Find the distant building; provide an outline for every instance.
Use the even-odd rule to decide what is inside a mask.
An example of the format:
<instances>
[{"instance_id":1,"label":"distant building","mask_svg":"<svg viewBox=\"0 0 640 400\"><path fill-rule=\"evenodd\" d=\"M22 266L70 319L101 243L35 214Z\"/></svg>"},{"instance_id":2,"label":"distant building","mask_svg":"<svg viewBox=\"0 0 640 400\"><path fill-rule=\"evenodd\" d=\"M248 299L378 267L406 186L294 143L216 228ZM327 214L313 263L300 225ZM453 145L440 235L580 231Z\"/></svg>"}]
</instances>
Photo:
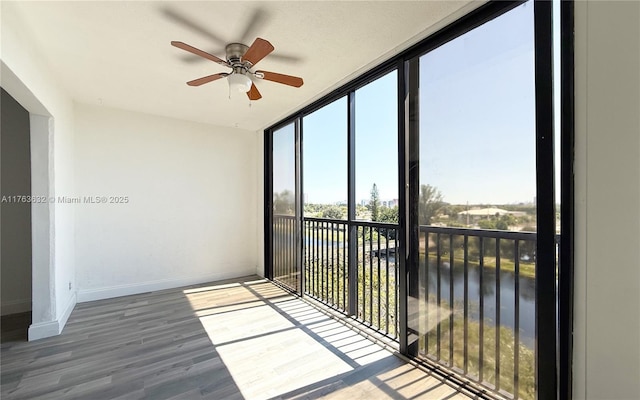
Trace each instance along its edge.
<instances>
[{"instance_id":1,"label":"distant building","mask_svg":"<svg viewBox=\"0 0 640 400\"><path fill-rule=\"evenodd\" d=\"M491 208L475 209L464 211L458 213L459 220L469 220L469 219L475 223L479 220L488 218L493 216L512 215L515 217L521 217L526 215L526 212L516 211L510 211L502 209L490 207Z\"/></svg>"}]
</instances>

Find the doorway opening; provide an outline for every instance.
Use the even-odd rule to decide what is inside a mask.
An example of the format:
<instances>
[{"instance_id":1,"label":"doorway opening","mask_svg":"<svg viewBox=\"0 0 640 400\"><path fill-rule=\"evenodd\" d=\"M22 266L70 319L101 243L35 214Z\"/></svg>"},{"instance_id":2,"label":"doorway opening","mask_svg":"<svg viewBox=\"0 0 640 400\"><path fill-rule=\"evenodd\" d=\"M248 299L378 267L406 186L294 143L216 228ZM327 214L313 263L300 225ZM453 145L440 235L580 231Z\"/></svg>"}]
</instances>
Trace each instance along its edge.
<instances>
[{"instance_id":1,"label":"doorway opening","mask_svg":"<svg viewBox=\"0 0 640 400\"><path fill-rule=\"evenodd\" d=\"M32 246L31 213L31 157L29 112L9 94L1 88L1 126L0 130L1 166L1 262L1 341L26 341L29 326L32 321Z\"/></svg>"}]
</instances>

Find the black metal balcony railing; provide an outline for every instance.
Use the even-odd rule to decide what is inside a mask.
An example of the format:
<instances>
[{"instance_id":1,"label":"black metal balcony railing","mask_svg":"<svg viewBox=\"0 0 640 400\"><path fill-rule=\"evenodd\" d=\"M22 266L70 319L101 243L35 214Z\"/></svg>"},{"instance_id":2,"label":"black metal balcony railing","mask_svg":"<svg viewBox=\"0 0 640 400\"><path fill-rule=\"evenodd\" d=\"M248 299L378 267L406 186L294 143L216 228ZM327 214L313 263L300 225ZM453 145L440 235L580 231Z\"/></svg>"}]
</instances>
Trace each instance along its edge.
<instances>
[{"instance_id":1,"label":"black metal balcony railing","mask_svg":"<svg viewBox=\"0 0 640 400\"><path fill-rule=\"evenodd\" d=\"M490 390L514 398L535 399L535 358L534 349L535 327L535 265L536 233L470 229L426 226L419 227L420 278L420 315L432 316L422 322L419 356L454 370ZM428 323L435 319L435 324Z\"/></svg>"},{"instance_id":2,"label":"black metal balcony railing","mask_svg":"<svg viewBox=\"0 0 640 400\"><path fill-rule=\"evenodd\" d=\"M296 245L297 241L296 234L296 217L288 215L278 215L273 217L273 279L296 292L298 285L299 273L296 267Z\"/></svg>"},{"instance_id":3,"label":"black metal balcony railing","mask_svg":"<svg viewBox=\"0 0 640 400\"><path fill-rule=\"evenodd\" d=\"M396 262L397 225L362 221L348 223L342 220L334 220L314 218L304 218L304 250L303 257L305 276L305 293L335 309L347 313L351 294L349 290L349 226L356 228L357 248L355 261L356 285L356 300L357 318L371 327L393 338L398 338L398 266Z\"/></svg>"},{"instance_id":4,"label":"black metal balcony railing","mask_svg":"<svg viewBox=\"0 0 640 400\"><path fill-rule=\"evenodd\" d=\"M322 220L305 218L304 227L304 255L305 283L305 292L313 297L338 310L346 312L349 303L348 284L349 275L348 268L348 230L346 221Z\"/></svg>"},{"instance_id":5,"label":"black metal balcony railing","mask_svg":"<svg viewBox=\"0 0 640 400\"><path fill-rule=\"evenodd\" d=\"M514 399L535 399L535 295L536 233L426 226L420 226L418 251L419 263L418 302L409 301L410 312L418 318L410 318L409 332L419 336L418 356L430 363L442 366L488 390ZM399 266L396 260L396 251L399 247L397 225L364 221L350 221L315 218L304 218L302 222L302 263L305 294L347 315L351 314L360 321L394 339L398 340L399 290ZM277 216L274 220L274 278L295 289L299 277L295 264L294 218ZM349 233L352 229L357 242L351 250L355 265L349 265ZM351 280L350 272L355 278L355 285Z\"/></svg>"}]
</instances>

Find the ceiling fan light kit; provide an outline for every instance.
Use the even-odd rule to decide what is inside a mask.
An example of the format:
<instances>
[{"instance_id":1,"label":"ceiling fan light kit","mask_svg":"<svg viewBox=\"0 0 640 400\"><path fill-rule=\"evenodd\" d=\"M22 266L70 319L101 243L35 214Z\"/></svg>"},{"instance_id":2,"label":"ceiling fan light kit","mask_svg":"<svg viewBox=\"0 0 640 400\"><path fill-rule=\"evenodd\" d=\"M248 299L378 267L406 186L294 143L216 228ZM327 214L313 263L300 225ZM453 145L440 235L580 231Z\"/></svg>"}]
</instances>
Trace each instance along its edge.
<instances>
[{"instance_id":1,"label":"ceiling fan light kit","mask_svg":"<svg viewBox=\"0 0 640 400\"><path fill-rule=\"evenodd\" d=\"M274 47L265 39L257 38L250 47L240 43L232 43L226 46L226 61L208 53L182 42L176 41L170 42L173 46L232 69L231 73L220 73L207 76L187 82L188 86L199 86L223 78L228 78L230 93L245 92L250 100L258 100L262 97L251 77L270 81L295 87L300 87L304 84L302 78L266 71L252 71L253 66L273 51Z\"/></svg>"},{"instance_id":2,"label":"ceiling fan light kit","mask_svg":"<svg viewBox=\"0 0 640 400\"><path fill-rule=\"evenodd\" d=\"M245 93L250 90L253 83L249 77L243 74L239 73L234 73L229 76L228 79L230 90L233 92L241 92Z\"/></svg>"}]
</instances>

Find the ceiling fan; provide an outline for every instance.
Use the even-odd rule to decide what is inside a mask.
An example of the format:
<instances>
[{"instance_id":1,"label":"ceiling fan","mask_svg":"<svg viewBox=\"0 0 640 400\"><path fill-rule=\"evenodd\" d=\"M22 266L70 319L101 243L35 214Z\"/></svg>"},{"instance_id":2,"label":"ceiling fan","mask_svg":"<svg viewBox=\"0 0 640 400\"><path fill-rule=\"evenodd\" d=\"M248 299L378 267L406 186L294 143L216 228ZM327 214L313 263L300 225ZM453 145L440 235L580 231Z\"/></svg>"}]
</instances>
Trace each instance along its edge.
<instances>
[{"instance_id":1,"label":"ceiling fan","mask_svg":"<svg viewBox=\"0 0 640 400\"><path fill-rule=\"evenodd\" d=\"M227 77L231 92L246 92L250 100L258 100L262 97L251 77L261 79L300 88L303 84L303 78L266 71L252 71L253 67L275 49L267 40L257 37L250 47L240 43L231 43L226 46L226 60L179 41L172 41L171 45L224 66L232 69L230 73L219 73L199 78L186 83L190 86L198 86Z\"/></svg>"}]
</instances>

